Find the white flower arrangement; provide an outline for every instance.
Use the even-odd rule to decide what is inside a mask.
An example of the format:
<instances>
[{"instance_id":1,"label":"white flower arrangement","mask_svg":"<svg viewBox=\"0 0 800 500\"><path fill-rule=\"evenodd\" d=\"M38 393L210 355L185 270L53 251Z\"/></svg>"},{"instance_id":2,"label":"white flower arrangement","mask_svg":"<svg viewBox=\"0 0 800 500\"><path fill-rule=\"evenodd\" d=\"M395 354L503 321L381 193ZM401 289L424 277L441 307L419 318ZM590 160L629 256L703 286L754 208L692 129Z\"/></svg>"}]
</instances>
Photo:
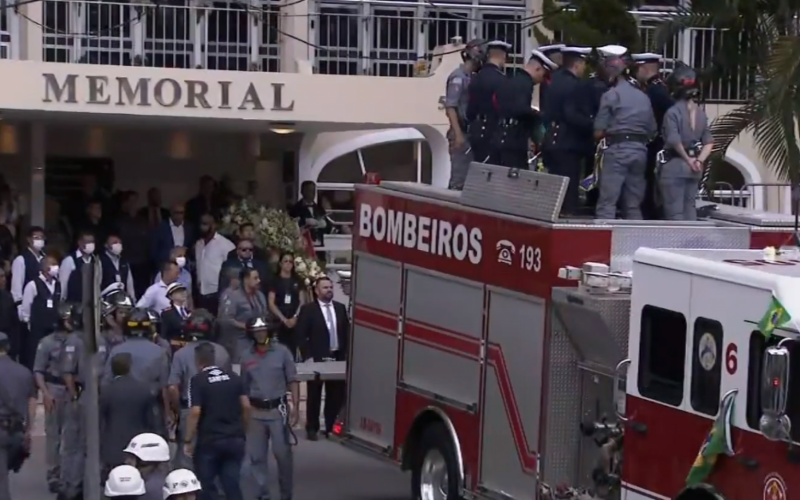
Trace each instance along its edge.
<instances>
[{"instance_id":1,"label":"white flower arrangement","mask_svg":"<svg viewBox=\"0 0 800 500\"><path fill-rule=\"evenodd\" d=\"M302 233L296 221L284 211L257 205L248 204L245 199L230 206L222 219L222 226L219 231L225 234L232 235L236 233L240 225L250 222L254 228L256 245L269 250L281 252L287 251L295 254L295 271L308 287L316 279L325 275L324 271L317 261L306 254Z\"/></svg>"}]
</instances>

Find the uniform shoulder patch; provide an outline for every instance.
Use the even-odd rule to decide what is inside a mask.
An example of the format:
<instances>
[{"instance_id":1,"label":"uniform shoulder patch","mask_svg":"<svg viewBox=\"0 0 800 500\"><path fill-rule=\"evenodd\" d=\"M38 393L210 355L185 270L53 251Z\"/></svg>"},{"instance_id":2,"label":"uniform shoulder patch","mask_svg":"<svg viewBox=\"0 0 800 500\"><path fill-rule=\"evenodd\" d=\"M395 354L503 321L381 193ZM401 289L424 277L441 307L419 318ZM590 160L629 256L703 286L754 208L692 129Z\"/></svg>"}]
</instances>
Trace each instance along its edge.
<instances>
[{"instance_id":1,"label":"uniform shoulder patch","mask_svg":"<svg viewBox=\"0 0 800 500\"><path fill-rule=\"evenodd\" d=\"M453 78L452 77L451 83L454 84L459 84L463 83L463 81L462 77L458 76L457 76Z\"/></svg>"},{"instance_id":2,"label":"uniform shoulder patch","mask_svg":"<svg viewBox=\"0 0 800 500\"><path fill-rule=\"evenodd\" d=\"M75 351L75 346L73 346L69 345L71 346L66 346L65 349L66 352L70 353Z\"/></svg>"},{"instance_id":3,"label":"uniform shoulder patch","mask_svg":"<svg viewBox=\"0 0 800 500\"><path fill-rule=\"evenodd\" d=\"M98 352L106 352L106 350L107 350L105 346L99 346L98 348Z\"/></svg>"}]
</instances>

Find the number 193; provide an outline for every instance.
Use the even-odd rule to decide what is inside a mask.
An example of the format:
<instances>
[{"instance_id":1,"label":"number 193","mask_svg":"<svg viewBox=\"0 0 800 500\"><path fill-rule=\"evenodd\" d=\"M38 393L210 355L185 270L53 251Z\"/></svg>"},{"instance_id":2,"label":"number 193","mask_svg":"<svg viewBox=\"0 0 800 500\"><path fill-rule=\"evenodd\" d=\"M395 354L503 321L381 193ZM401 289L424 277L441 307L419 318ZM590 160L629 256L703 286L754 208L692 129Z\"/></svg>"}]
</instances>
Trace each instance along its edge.
<instances>
[{"instance_id":1,"label":"number 193","mask_svg":"<svg viewBox=\"0 0 800 500\"><path fill-rule=\"evenodd\" d=\"M541 271L541 248L523 245L520 249L519 256L520 254L520 267L525 270L537 272Z\"/></svg>"}]
</instances>

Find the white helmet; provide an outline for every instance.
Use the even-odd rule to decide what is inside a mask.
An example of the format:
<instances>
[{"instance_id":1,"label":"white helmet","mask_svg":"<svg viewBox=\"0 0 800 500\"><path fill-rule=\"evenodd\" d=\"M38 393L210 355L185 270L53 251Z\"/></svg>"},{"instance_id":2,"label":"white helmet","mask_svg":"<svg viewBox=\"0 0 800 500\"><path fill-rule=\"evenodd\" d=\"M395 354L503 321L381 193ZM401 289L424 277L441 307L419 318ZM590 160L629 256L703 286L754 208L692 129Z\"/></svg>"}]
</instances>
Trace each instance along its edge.
<instances>
[{"instance_id":1,"label":"white helmet","mask_svg":"<svg viewBox=\"0 0 800 500\"><path fill-rule=\"evenodd\" d=\"M121 465L111 470L105 484L104 493L105 497L135 496L144 495L146 491L144 481L139 471L134 467L127 465Z\"/></svg>"},{"instance_id":2,"label":"white helmet","mask_svg":"<svg viewBox=\"0 0 800 500\"><path fill-rule=\"evenodd\" d=\"M195 492L201 490L201 484L193 472L186 469L176 469L167 475L163 489L163 499L166 500L171 496Z\"/></svg>"},{"instance_id":3,"label":"white helmet","mask_svg":"<svg viewBox=\"0 0 800 500\"><path fill-rule=\"evenodd\" d=\"M143 433L134 437L123 451L129 453L135 456L143 462L168 462L170 459L170 452L169 447L165 439L158 435L153 433Z\"/></svg>"}]
</instances>

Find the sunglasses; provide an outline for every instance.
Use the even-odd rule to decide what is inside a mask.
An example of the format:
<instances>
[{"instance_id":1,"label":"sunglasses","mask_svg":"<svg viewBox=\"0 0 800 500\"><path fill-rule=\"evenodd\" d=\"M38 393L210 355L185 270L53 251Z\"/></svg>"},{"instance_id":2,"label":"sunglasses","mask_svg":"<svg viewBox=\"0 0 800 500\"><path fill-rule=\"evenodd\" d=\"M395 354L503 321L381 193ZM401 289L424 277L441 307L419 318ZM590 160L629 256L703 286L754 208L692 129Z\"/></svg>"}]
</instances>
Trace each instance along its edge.
<instances>
[{"instance_id":1,"label":"sunglasses","mask_svg":"<svg viewBox=\"0 0 800 500\"><path fill-rule=\"evenodd\" d=\"M239 250L243 252L249 252L253 251L253 248L240 248Z\"/></svg>"}]
</instances>

